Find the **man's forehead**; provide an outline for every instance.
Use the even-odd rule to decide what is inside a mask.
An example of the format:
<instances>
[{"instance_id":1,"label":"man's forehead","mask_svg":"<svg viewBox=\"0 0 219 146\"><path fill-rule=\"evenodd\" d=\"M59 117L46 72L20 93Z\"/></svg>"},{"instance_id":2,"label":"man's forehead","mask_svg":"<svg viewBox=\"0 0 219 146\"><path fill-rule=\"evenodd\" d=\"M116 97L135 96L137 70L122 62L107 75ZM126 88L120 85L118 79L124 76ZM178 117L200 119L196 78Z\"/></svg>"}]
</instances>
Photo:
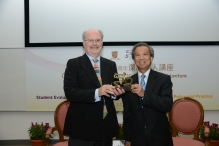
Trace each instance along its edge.
<instances>
[{"instance_id":1,"label":"man's forehead","mask_svg":"<svg viewBox=\"0 0 219 146\"><path fill-rule=\"evenodd\" d=\"M93 30L91 30L86 33L86 37L101 37L101 33L100 35L99 31Z\"/></svg>"},{"instance_id":2,"label":"man's forehead","mask_svg":"<svg viewBox=\"0 0 219 146\"><path fill-rule=\"evenodd\" d=\"M140 46L136 48L135 51L142 51L149 52L149 48L146 46Z\"/></svg>"}]
</instances>

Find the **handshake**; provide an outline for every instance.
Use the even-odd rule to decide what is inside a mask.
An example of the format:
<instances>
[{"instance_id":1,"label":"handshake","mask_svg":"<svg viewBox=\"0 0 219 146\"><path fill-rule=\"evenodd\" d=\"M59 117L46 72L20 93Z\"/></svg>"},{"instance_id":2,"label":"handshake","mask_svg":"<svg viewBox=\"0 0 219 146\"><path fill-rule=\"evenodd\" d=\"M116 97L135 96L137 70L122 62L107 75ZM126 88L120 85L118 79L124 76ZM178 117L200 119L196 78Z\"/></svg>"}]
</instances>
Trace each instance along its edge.
<instances>
[{"instance_id":1,"label":"handshake","mask_svg":"<svg viewBox=\"0 0 219 146\"><path fill-rule=\"evenodd\" d=\"M131 77L126 77L126 73L125 72L122 74L115 73L114 75L114 79L115 79L117 80L113 82L110 84L116 87L118 87L119 84L121 89L122 88L126 91L131 91L131 85L133 81Z\"/></svg>"}]
</instances>

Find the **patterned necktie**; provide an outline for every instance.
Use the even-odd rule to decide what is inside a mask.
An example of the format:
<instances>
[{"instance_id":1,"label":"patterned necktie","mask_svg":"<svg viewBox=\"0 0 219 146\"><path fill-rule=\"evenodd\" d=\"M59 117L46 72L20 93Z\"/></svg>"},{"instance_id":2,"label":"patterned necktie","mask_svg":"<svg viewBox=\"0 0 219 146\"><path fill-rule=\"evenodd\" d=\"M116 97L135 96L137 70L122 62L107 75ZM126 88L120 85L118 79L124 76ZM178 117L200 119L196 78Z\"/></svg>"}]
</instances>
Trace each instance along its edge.
<instances>
[{"instance_id":1,"label":"patterned necktie","mask_svg":"<svg viewBox=\"0 0 219 146\"><path fill-rule=\"evenodd\" d=\"M97 61L98 63L98 59L93 59L94 63L94 69L96 74L101 86L102 86L102 80L100 75L100 71ZM105 118L107 114L107 110L104 98L103 99L103 103L104 101L103 106L103 120Z\"/></svg>"},{"instance_id":2,"label":"patterned necktie","mask_svg":"<svg viewBox=\"0 0 219 146\"><path fill-rule=\"evenodd\" d=\"M143 74L141 75L141 79L140 83L143 89L144 90L145 90L146 84L144 80L145 77L147 77ZM142 98L140 98L140 101L142 105ZM143 109L143 106L142 107Z\"/></svg>"},{"instance_id":3,"label":"patterned necktie","mask_svg":"<svg viewBox=\"0 0 219 146\"><path fill-rule=\"evenodd\" d=\"M141 76L141 83L140 83L143 89L144 90L145 90L146 84L144 80L145 76L146 77L143 73Z\"/></svg>"}]
</instances>

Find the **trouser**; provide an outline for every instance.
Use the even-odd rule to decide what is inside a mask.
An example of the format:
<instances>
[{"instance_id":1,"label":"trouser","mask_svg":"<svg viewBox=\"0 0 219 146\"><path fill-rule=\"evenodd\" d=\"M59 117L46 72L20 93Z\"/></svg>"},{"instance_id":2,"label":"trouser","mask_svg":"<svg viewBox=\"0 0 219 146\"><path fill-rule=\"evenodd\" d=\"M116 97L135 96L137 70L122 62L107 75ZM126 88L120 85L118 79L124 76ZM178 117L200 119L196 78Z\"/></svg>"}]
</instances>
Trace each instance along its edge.
<instances>
[{"instance_id":1,"label":"trouser","mask_svg":"<svg viewBox=\"0 0 219 146\"><path fill-rule=\"evenodd\" d=\"M96 141L86 140L76 139L69 137L68 146L112 146L112 139L108 140L106 140L106 136L105 125L103 121L103 133L102 140Z\"/></svg>"}]
</instances>

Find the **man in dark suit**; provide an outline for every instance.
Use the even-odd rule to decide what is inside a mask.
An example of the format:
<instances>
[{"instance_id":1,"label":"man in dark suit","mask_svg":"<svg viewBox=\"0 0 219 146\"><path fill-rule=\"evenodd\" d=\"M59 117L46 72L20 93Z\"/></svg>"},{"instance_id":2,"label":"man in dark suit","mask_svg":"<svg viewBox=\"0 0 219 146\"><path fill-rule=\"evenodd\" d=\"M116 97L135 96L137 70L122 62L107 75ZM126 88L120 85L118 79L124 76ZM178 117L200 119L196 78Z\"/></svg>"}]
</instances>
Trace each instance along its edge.
<instances>
[{"instance_id":1,"label":"man in dark suit","mask_svg":"<svg viewBox=\"0 0 219 146\"><path fill-rule=\"evenodd\" d=\"M126 143L125 146L173 146L172 137L169 128L168 119L166 113L170 111L172 107L173 102L172 91L172 83L169 75L163 74L150 69L151 64L154 57L154 51L152 47L145 43L138 43L133 47L132 52L132 57L139 71L131 77L133 79L133 83L131 87L131 92L126 92L124 97L122 97L124 109L123 117L124 123L124 134Z\"/></svg>"},{"instance_id":2,"label":"man in dark suit","mask_svg":"<svg viewBox=\"0 0 219 146\"><path fill-rule=\"evenodd\" d=\"M64 78L64 90L67 100L71 102L66 116L64 128L64 134L70 135L69 142L69 146L112 146L112 138L116 136L118 132L118 124L116 112L113 100L125 92L124 90L119 88L117 90L114 86L110 85L114 80L114 74L117 73L117 68L115 62L111 61L100 56L102 48L103 33L99 30L90 29L90 30L84 32L82 38L83 36L83 45L86 53L82 56L72 59L68 60ZM103 108L104 102L107 109L107 113L105 118L103 118ZM98 69L94 70L95 62Z\"/></svg>"}]
</instances>

